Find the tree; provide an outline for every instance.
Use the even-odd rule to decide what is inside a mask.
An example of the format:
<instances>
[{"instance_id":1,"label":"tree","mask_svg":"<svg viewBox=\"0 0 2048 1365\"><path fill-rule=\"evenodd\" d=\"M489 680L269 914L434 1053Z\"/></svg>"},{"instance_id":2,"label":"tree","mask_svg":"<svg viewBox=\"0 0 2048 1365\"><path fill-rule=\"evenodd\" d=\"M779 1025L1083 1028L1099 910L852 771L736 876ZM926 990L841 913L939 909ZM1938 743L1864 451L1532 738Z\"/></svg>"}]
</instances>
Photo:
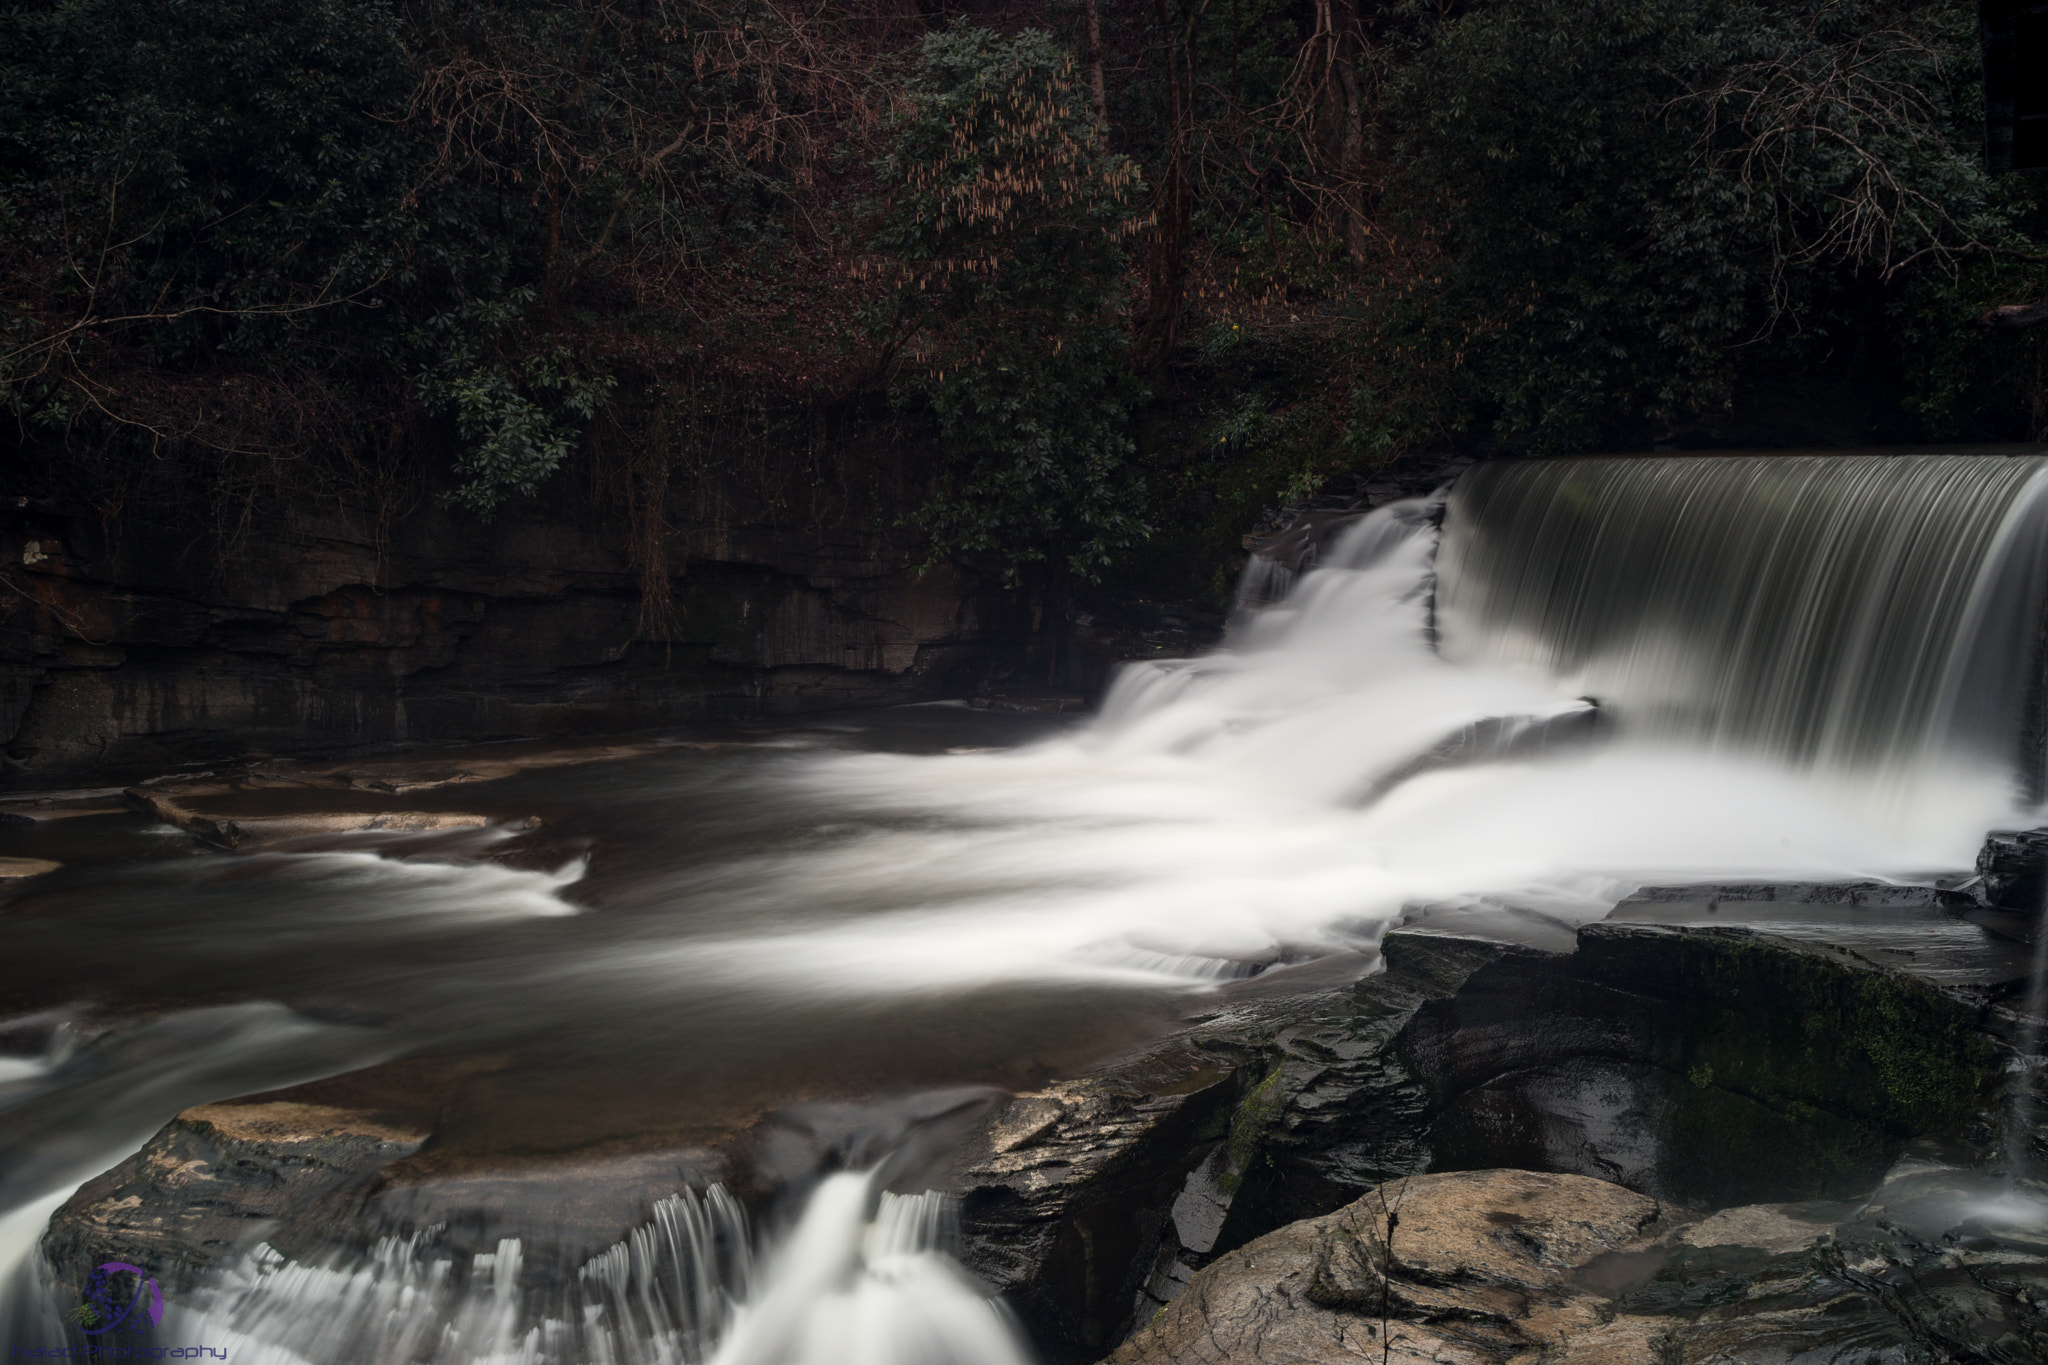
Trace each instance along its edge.
<instances>
[{"instance_id":1,"label":"tree","mask_svg":"<svg viewBox=\"0 0 2048 1365\"><path fill-rule=\"evenodd\" d=\"M1114 550L1145 535L1143 489L1131 462L1130 410L1142 393L1128 374L1119 317L1124 239L1141 186L1133 164L1104 150L1089 92L1077 81L1073 59L1041 30L1006 37L965 25L927 36L883 176L890 198L877 244L897 277L897 289L875 322L897 364L897 397L929 412L950 458L942 489L917 513L934 555L993 555L1013 575L1023 563L1042 562L1054 573L1093 577Z\"/></svg>"},{"instance_id":2,"label":"tree","mask_svg":"<svg viewBox=\"0 0 2048 1365\"><path fill-rule=\"evenodd\" d=\"M1714 408L1726 400L1743 348L1819 327L1844 291L1883 286L1916 267L1948 268L2011 237L2000 200L1965 139L1974 104L1970 6L1955 0L1814 0L1775 6L1746 0L1495 0L1445 23L1394 84L1388 113L1400 154L1399 204L1443 249L1442 272L1428 280L1415 330L1438 367L1459 370L1466 394L1541 452L1601 447L1637 416Z\"/></svg>"}]
</instances>

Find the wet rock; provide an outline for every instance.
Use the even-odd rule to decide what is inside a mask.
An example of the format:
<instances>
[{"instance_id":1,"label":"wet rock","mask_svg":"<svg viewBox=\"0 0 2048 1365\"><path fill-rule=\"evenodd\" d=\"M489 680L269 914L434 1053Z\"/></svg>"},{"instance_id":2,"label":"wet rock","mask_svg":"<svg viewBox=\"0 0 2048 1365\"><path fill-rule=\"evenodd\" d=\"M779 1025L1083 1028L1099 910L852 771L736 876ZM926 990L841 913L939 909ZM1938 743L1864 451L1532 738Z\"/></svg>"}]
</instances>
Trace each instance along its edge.
<instances>
[{"instance_id":1,"label":"wet rock","mask_svg":"<svg viewBox=\"0 0 2048 1365\"><path fill-rule=\"evenodd\" d=\"M765 1113L747 1112L651 1143L601 1143L567 1151L516 1143L484 1155L454 1151L463 1121L449 1112L455 1088L487 1081L508 1063L504 1056L405 1059L266 1095L184 1110L134 1156L84 1187L54 1215L43 1245L64 1292L81 1285L94 1267L112 1258L152 1267L173 1301L192 1307L226 1282L207 1273L241 1257L311 1266L383 1264L381 1246L422 1275L445 1261L457 1276L515 1245L505 1267L530 1305L557 1313L596 1261L647 1238L664 1202L708 1196L735 1212L744 1207L772 1222L827 1172L886 1164L905 1191L929 1189L966 1131L985 1115L996 1093L983 1086L919 1092L870 1103L804 1103ZM682 1264L676 1273L712 1273L717 1268Z\"/></svg>"},{"instance_id":2,"label":"wet rock","mask_svg":"<svg viewBox=\"0 0 2048 1365\"><path fill-rule=\"evenodd\" d=\"M186 757L215 761L259 748L275 752L626 731L724 718L905 702L969 691L995 659L1019 652L1027 624L993 579L945 568L919 573L920 547L860 498L792 515L779 494L767 500L720 495L678 519L665 545L670 611L644 608L640 563L609 519L563 515L560 508L512 510L487 529L426 505L393 524L363 505L297 503L241 541L232 567L190 553L190 535L141 525L110 526L83 507L0 507L0 556L16 566L20 590L0 599L0 785L48 785L58 774L169 766ZM775 474L769 486L810 486L815 472Z\"/></svg>"},{"instance_id":3,"label":"wet rock","mask_svg":"<svg viewBox=\"0 0 2048 1365\"><path fill-rule=\"evenodd\" d=\"M359 790L400 795L452 786L497 781L524 773L619 761L659 752L672 742L656 739L638 739L596 743L555 744L532 742L484 746L470 749L362 760L346 763L274 762L248 768L240 778L251 789L283 787Z\"/></svg>"},{"instance_id":4,"label":"wet rock","mask_svg":"<svg viewBox=\"0 0 2048 1365\"><path fill-rule=\"evenodd\" d=\"M1244 548L1253 555L1272 560L1296 576L1315 566L1324 545L1367 514L1363 506L1354 505L1337 508L1311 507L1288 509L1275 518L1276 526L1246 535L1243 539Z\"/></svg>"},{"instance_id":5,"label":"wet rock","mask_svg":"<svg viewBox=\"0 0 2048 1365\"><path fill-rule=\"evenodd\" d=\"M461 812L394 811L336 811L234 816L206 812L169 795L136 787L125 794L132 806L210 843L231 850L244 850L265 845L334 834L362 832L396 832L413 833L482 828L492 822L484 815ZM528 828L539 823L530 819Z\"/></svg>"},{"instance_id":6,"label":"wet rock","mask_svg":"<svg viewBox=\"0 0 2048 1365\"><path fill-rule=\"evenodd\" d=\"M1981 849L1976 864L1976 877L1950 894L1950 903L1962 916L1998 934L2023 942L2036 942L2048 910L2048 829L1991 832Z\"/></svg>"},{"instance_id":7,"label":"wet rock","mask_svg":"<svg viewBox=\"0 0 2048 1365\"><path fill-rule=\"evenodd\" d=\"M111 1258L149 1266L171 1295L190 1290L208 1269L266 1237L304 1238L322 1222L321 1212L340 1218L378 1170L419 1150L428 1133L404 1116L285 1101L201 1105L181 1113L134 1156L85 1184L54 1216L42 1244L61 1286L75 1295L91 1267Z\"/></svg>"},{"instance_id":8,"label":"wet rock","mask_svg":"<svg viewBox=\"0 0 2048 1365\"><path fill-rule=\"evenodd\" d=\"M1102 596L1089 600L1086 610L1072 609L1067 617L1065 637L1055 659L1054 682L1075 692L1081 704L1065 708L1070 714L1098 704L1124 664L1141 661L1187 659L1202 655L1222 641L1226 616L1207 604Z\"/></svg>"},{"instance_id":9,"label":"wet rock","mask_svg":"<svg viewBox=\"0 0 2048 1365\"><path fill-rule=\"evenodd\" d=\"M26 857L0 857L0 880L23 879L42 875L57 870L62 864L51 860Z\"/></svg>"},{"instance_id":10,"label":"wet rock","mask_svg":"<svg viewBox=\"0 0 2048 1365\"><path fill-rule=\"evenodd\" d=\"M1902 1161L1868 1200L1833 1206L1808 1202L1735 1207L1702 1218L1593 1179L1505 1170L1424 1176L1389 1183L1334 1214L1289 1225L1220 1259L1193 1277L1183 1294L1109 1358L1112 1365L1315 1365L1338 1361L1559 1362L1568 1365L1697 1365L1796 1361L1816 1365L1959 1361L2013 1365L2048 1357L2048 1246L2035 1196L2004 1194L2005 1221L1998 1223L1999 1187L1925 1156Z\"/></svg>"},{"instance_id":11,"label":"wet rock","mask_svg":"<svg viewBox=\"0 0 2048 1365\"><path fill-rule=\"evenodd\" d=\"M1014 1098L992 1110L960 1146L948 1184L961 1195L963 1259L970 1269L1005 1294L1048 1360L1092 1360L1126 1331L1138 1287L1159 1245L1168 1212L1190 1169L1224 1136L1243 1070L1237 1057L1215 1054L1181 1037L1134 1061Z\"/></svg>"},{"instance_id":12,"label":"wet rock","mask_svg":"<svg viewBox=\"0 0 2048 1365\"><path fill-rule=\"evenodd\" d=\"M1278 1035L1272 1118L1245 1149L1226 1242L1337 1204L1388 1176L1414 1171L1513 1165L1610 1178L1667 1201L1706 1206L1852 1193L1873 1184L1911 1137L1959 1128L1982 1102L1998 1071L1995 1042L1978 1029L1981 1004L1854 953L1751 929L1607 923L1581 929L1575 954L1398 932L1386 939L1387 973L1357 986L1351 1008Z\"/></svg>"},{"instance_id":13,"label":"wet rock","mask_svg":"<svg viewBox=\"0 0 2048 1365\"><path fill-rule=\"evenodd\" d=\"M1576 1176L1506 1170L1425 1175L1394 1181L1331 1215L1292 1224L1224 1257L1194 1277L1186 1292L1109 1357L1110 1365L1304 1365L1357 1360L1487 1362L1523 1359L1652 1363L1647 1326L1605 1311L1604 1297L1573 1282L1573 1272L1598 1258L1639 1244L1663 1222L1683 1215L1616 1185Z\"/></svg>"},{"instance_id":14,"label":"wet rock","mask_svg":"<svg viewBox=\"0 0 2048 1365\"><path fill-rule=\"evenodd\" d=\"M71 819L124 813L128 807L106 801L107 796L119 797L120 789L112 789L104 793L96 793L83 798L72 798L60 793L0 804L0 828L9 827L25 828Z\"/></svg>"},{"instance_id":15,"label":"wet rock","mask_svg":"<svg viewBox=\"0 0 2048 1365\"><path fill-rule=\"evenodd\" d=\"M1140 1293L1139 1320L1175 1298L1209 1260L1290 1221L1329 1213L1386 1180L1417 1172L1515 1166L1612 1180L1667 1203L1710 1208L1773 1200L1853 1197L1873 1185L1912 1138L1967 1128L2002 1078L2007 1042L2018 1031L1985 998L2013 987L2009 948L1929 905L1860 931L1832 906L1806 906L1767 926L1605 923L1561 937L1577 951L1401 930L1384 940L1385 970L1240 1040L1247 1059L1227 1138L1193 1167L1170 1210ZM1878 949L1914 932L1923 954L1897 966ZM1826 940L1860 941L1868 955Z\"/></svg>"},{"instance_id":16,"label":"wet rock","mask_svg":"<svg viewBox=\"0 0 2048 1365\"><path fill-rule=\"evenodd\" d=\"M1384 1182L1413 1174L1511 1166L1617 1182L1664 1206L1708 1207L1857 1196L1873 1186L1912 1138L1968 1127L2000 1075L2005 1054L1987 998L2012 987L2011 951L1921 898L1891 911L1798 900L1788 891L1780 920L1758 925L1620 922L1533 935L1545 947L1405 929L1383 940L1385 971L1349 984L1248 1001L1258 979L1225 990L1221 1010L1155 1046L1150 1063L1215 1068L1199 1093L1200 1113L1159 1108L1151 1090L1130 1083L1147 1058L1012 1100L992 1112L956 1174L972 1266L1016 1303L1049 1360L1077 1360L1178 1298L1206 1265L1276 1228L1343 1207ZM1674 901L1634 911L1686 920L1697 906ZM1886 958L1895 941L1916 942L1920 956Z\"/></svg>"},{"instance_id":17,"label":"wet rock","mask_svg":"<svg viewBox=\"0 0 2048 1365\"><path fill-rule=\"evenodd\" d=\"M649 1222L658 1200L687 1191L701 1191L732 1178L732 1166L723 1153L696 1149L674 1149L589 1157L503 1160L489 1168L445 1173L407 1171L402 1164L384 1175L332 1234L360 1249L382 1236L430 1238L436 1255L465 1259L494 1252L506 1240L520 1241L520 1280L528 1289L546 1293L573 1281L581 1267Z\"/></svg>"},{"instance_id":18,"label":"wet rock","mask_svg":"<svg viewBox=\"0 0 2048 1365\"><path fill-rule=\"evenodd\" d=\"M149 1266L173 1300L187 1301L212 1271L266 1243L283 1258L319 1266L333 1258L356 1263L383 1238L429 1246L433 1256L466 1262L518 1239L521 1283L530 1290L552 1294L591 1259L647 1223L659 1199L733 1179L733 1163L724 1152L701 1149L497 1160L487 1165L444 1169L421 1156L433 1128L424 1114L306 1102L288 1091L278 1096L200 1106L181 1112L132 1157L82 1187L53 1217L42 1246L62 1291L78 1289L94 1266L114 1258ZM400 1063L429 1086L431 1075Z\"/></svg>"},{"instance_id":19,"label":"wet rock","mask_svg":"<svg viewBox=\"0 0 2048 1365\"><path fill-rule=\"evenodd\" d=\"M1995 831L1989 835L1977 859L1976 870L1980 878L1979 897L1985 905L2022 914L2039 915L2048 891L2048 829L2020 831Z\"/></svg>"},{"instance_id":20,"label":"wet rock","mask_svg":"<svg viewBox=\"0 0 2048 1365\"><path fill-rule=\"evenodd\" d=\"M1592 699L1581 699L1576 703L1553 713L1486 717L1461 727L1373 781L1352 799L1354 804L1368 806L1401 785L1424 773L1496 762L1526 761L1592 745L1605 733L1600 709Z\"/></svg>"},{"instance_id":21,"label":"wet rock","mask_svg":"<svg viewBox=\"0 0 2048 1365\"><path fill-rule=\"evenodd\" d=\"M1087 709L1088 699L1079 693L1016 687L984 688L969 703L976 708L1028 712L1053 715L1080 715Z\"/></svg>"}]
</instances>

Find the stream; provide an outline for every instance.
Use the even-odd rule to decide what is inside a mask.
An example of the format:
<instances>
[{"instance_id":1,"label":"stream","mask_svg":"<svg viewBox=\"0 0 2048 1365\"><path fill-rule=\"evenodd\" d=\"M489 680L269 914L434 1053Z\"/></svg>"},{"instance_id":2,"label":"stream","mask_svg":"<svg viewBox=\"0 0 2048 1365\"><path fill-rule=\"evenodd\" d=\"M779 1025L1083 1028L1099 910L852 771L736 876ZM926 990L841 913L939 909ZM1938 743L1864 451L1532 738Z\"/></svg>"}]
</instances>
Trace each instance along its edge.
<instances>
[{"instance_id":1,"label":"stream","mask_svg":"<svg viewBox=\"0 0 2048 1365\"><path fill-rule=\"evenodd\" d=\"M1284 599L1241 614L1214 655L1127 667L1095 717L1065 719L943 703L675 735L635 756L432 790L409 804L488 816L480 829L336 836L229 854L136 813L112 813L0 829L1 852L65 864L0 894L0 1295L8 1342L73 1343L36 1246L54 1209L188 1106L289 1087L431 1127L432 1139L377 1198L378 1237L279 1227L170 1307L155 1340L248 1362L675 1362L679 1365L1017 1365L1030 1350L1005 1310L952 1261L949 1201L927 1189L954 1133L991 1097L1067 1078L1279 973L1369 973L1381 934L1425 906L1514 932L1595 922L1642 884L1930 879L1967 873L1987 829L2036 823L2043 764L2028 740L2048 461L1965 456L1536 461L1482 467L1450 496L1379 509L1339 533ZM562 1232L605 1164L670 1161L675 1188L617 1243ZM718 1159L751 1133L744 1172Z\"/></svg>"}]
</instances>

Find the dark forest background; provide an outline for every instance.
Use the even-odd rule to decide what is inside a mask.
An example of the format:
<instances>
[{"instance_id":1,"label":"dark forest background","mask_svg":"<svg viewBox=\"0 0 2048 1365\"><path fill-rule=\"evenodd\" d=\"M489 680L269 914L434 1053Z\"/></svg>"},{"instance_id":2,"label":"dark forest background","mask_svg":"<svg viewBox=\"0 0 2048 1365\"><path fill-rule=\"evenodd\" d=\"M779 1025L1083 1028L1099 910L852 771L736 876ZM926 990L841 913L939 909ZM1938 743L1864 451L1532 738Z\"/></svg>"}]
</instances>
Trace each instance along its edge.
<instances>
[{"instance_id":1,"label":"dark forest background","mask_svg":"<svg viewBox=\"0 0 2048 1365\"><path fill-rule=\"evenodd\" d=\"M0 7L0 460L17 489L127 519L194 527L226 562L250 526L306 500L344 499L389 520L432 500L485 523L535 499L615 518L639 549L654 606L668 589L659 550L678 496L800 449L817 479L871 482L931 563L951 559L1057 591L1109 577L1128 589L1214 598L1262 509L1347 493L1375 469L1416 452L1527 453L1861 441L2040 439L2048 430L2044 335L2011 306L2048 299L2048 231L2038 178L1984 174L1977 14L1969 0L989 0L76 0Z\"/></svg>"}]
</instances>

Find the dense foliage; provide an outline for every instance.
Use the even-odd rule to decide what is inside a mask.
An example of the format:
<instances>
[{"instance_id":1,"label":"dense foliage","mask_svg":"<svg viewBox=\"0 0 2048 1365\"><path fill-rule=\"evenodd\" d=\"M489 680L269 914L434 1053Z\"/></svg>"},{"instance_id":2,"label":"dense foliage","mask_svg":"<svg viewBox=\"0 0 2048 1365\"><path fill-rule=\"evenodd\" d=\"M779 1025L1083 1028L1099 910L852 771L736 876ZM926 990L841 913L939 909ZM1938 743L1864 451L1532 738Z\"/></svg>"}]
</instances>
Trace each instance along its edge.
<instances>
[{"instance_id":1,"label":"dense foliage","mask_svg":"<svg viewBox=\"0 0 2048 1365\"><path fill-rule=\"evenodd\" d=\"M632 431L633 489L674 490L719 468L732 431L880 432L858 459L892 451L918 493L896 511L927 557L982 564L1046 588L1112 565L1181 585L1220 572L1258 510L1419 448L1557 450L1742 440L1745 395L1769 385L1838 383L1881 393L1897 432L1999 440L2048 434L2042 329L1981 326L1986 310L2048 293L2037 182L1981 171L1974 7L1966 0L1156 0L1021 0L972 8L810 0L67 0L0 6L0 393L19 476L121 510L145 483L214 513L316 488L409 487L484 520L547 489L606 432ZM665 492L633 502L636 535L658 556Z\"/></svg>"},{"instance_id":2,"label":"dense foliage","mask_svg":"<svg viewBox=\"0 0 2048 1365\"><path fill-rule=\"evenodd\" d=\"M878 315L877 329L915 363L898 381L898 395L928 409L954 462L949 476L921 515L939 552L994 553L1014 562L1043 559L1087 575L1143 534L1143 488L1133 476L1129 410L1142 391L1124 366L1120 316L1124 261L1121 246L1143 191L1132 162L1106 153L1070 56L1039 30L1004 39L984 28L958 27L925 38L906 113L890 148L882 184L893 193L876 245L902 265L896 291Z\"/></svg>"}]
</instances>

